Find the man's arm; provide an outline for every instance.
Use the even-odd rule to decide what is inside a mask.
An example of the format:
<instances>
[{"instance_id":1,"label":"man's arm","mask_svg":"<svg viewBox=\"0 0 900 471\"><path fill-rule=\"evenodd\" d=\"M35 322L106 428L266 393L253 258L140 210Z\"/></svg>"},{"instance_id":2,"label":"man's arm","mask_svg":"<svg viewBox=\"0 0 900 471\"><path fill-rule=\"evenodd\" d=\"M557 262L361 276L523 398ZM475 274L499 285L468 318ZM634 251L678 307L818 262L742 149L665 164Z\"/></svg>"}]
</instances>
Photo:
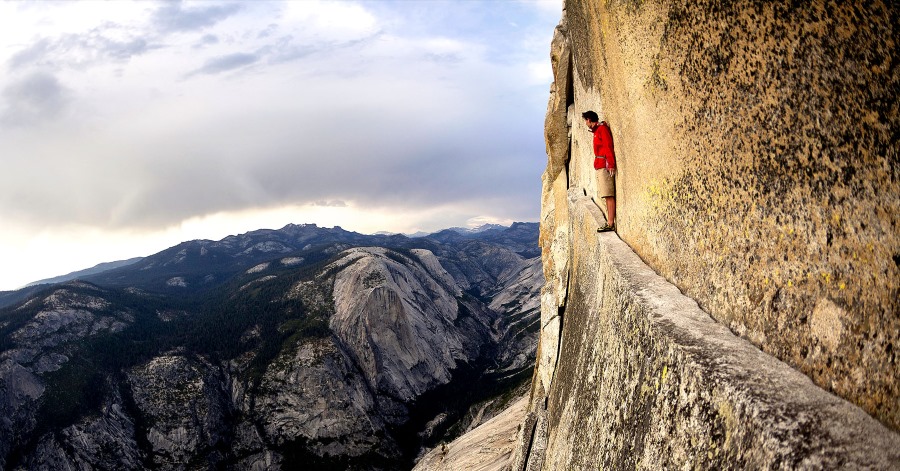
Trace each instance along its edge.
<instances>
[{"instance_id":1,"label":"man's arm","mask_svg":"<svg viewBox=\"0 0 900 471\"><path fill-rule=\"evenodd\" d=\"M606 159L606 168L615 170L616 166L613 142L611 132L608 123L604 122L601 124L600 129L602 146L601 153L596 155L603 155Z\"/></svg>"}]
</instances>

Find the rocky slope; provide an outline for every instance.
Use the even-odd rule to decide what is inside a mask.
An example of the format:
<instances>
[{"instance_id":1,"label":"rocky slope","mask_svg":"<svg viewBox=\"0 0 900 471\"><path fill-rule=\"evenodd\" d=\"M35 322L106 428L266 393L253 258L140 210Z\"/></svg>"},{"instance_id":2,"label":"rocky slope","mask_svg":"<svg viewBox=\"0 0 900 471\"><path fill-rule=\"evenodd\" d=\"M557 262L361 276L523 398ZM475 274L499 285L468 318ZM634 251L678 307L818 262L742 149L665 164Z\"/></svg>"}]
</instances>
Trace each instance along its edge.
<instances>
[{"instance_id":1,"label":"rocky slope","mask_svg":"<svg viewBox=\"0 0 900 471\"><path fill-rule=\"evenodd\" d=\"M535 224L515 226L513 250L475 235L446 240L340 234L332 241L326 231L295 227L232 237L219 242L192 242L146 258L133 266L98 275L91 283L77 281L53 287L0 312L0 462L2 469L291 469L302 463L318 469L408 469L422 446L437 443L473 404L491 398L465 393L474 384L496 396L527 381L536 343L537 294L542 283L536 260L516 252L526 231L536 244L537 228ZM388 247L361 243L390 240L400 242Z\"/></svg>"},{"instance_id":2,"label":"rocky slope","mask_svg":"<svg viewBox=\"0 0 900 471\"><path fill-rule=\"evenodd\" d=\"M500 414L459 438L448 444L444 444L432 450L417 463L413 471L504 471L510 469L517 433L524 419L527 406L527 398L520 398Z\"/></svg>"}]
</instances>

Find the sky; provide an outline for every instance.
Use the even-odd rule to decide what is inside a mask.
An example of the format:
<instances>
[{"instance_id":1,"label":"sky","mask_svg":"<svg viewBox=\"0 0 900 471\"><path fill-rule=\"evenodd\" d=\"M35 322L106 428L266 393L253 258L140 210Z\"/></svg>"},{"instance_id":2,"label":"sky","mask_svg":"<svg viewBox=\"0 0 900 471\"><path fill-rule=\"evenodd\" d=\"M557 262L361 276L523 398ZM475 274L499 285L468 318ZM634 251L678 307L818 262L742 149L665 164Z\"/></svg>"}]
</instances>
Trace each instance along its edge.
<instances>
[{"instance_id":1,"label":"sky","mask_svg":"<svg viewBox=\"0 0 900 471\"><path fill-rule=\"evenodd\" d=\"M538 220L540 200L540 175L547 162L542 128L552 74L549 59L550 41L561 14L561 1L488 0L315 1L67 2L0 1L0 290L16 289L27 283L116 260L149 255L187 240L220 238L253 230L307 222L365 233L430 231L456 226Z\"/></svg>"}]
</instances>

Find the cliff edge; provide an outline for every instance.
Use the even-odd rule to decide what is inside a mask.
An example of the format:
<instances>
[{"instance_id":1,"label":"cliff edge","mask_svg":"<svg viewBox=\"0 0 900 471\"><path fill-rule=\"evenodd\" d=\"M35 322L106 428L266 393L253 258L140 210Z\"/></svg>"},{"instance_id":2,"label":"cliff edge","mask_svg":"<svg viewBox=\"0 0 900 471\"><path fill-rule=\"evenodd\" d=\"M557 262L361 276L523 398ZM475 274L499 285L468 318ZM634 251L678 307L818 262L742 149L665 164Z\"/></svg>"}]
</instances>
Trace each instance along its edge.
<instances>
[{"instance_id":1,"label":"cliff edge","mask_svg":"<svg viewBox=\"0 0 900 471\"><path fill-rule=\"evenodd\" d=\"M900 6L885 2L813 3L566 0L551 48L554 77L546 121L548 163L543 178L541 242L546 284L542 293L542 330L528 414L521 431L512 469L808 468L897 469L900 465L900 378L895 351L900 342L900 236L900 161L898 157L900 74L895 42ZM617 156L617 234L596 234L601 214L590 138L579 114L592 109L611 124Z\"/></svg>"}]
</instances>

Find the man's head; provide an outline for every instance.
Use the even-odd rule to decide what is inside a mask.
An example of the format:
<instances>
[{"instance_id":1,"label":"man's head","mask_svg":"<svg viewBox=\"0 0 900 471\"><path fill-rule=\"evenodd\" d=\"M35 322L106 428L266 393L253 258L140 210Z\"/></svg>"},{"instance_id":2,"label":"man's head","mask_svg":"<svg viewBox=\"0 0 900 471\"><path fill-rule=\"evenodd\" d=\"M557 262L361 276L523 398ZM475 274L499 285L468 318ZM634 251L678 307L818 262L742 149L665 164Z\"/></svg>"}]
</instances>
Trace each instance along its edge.
<instances>
[{"instance_id":1,"label":"man's head","mask_svg":"<svg viewBox=\"0 0 900 471\"><path fill-rule=\"evenodd\" d=\"M599 123L599 117L596 112L590 110L582 113L583 120L584 119L587 126L591 131L595 130Z\"/></svg>"}]
</instances>

